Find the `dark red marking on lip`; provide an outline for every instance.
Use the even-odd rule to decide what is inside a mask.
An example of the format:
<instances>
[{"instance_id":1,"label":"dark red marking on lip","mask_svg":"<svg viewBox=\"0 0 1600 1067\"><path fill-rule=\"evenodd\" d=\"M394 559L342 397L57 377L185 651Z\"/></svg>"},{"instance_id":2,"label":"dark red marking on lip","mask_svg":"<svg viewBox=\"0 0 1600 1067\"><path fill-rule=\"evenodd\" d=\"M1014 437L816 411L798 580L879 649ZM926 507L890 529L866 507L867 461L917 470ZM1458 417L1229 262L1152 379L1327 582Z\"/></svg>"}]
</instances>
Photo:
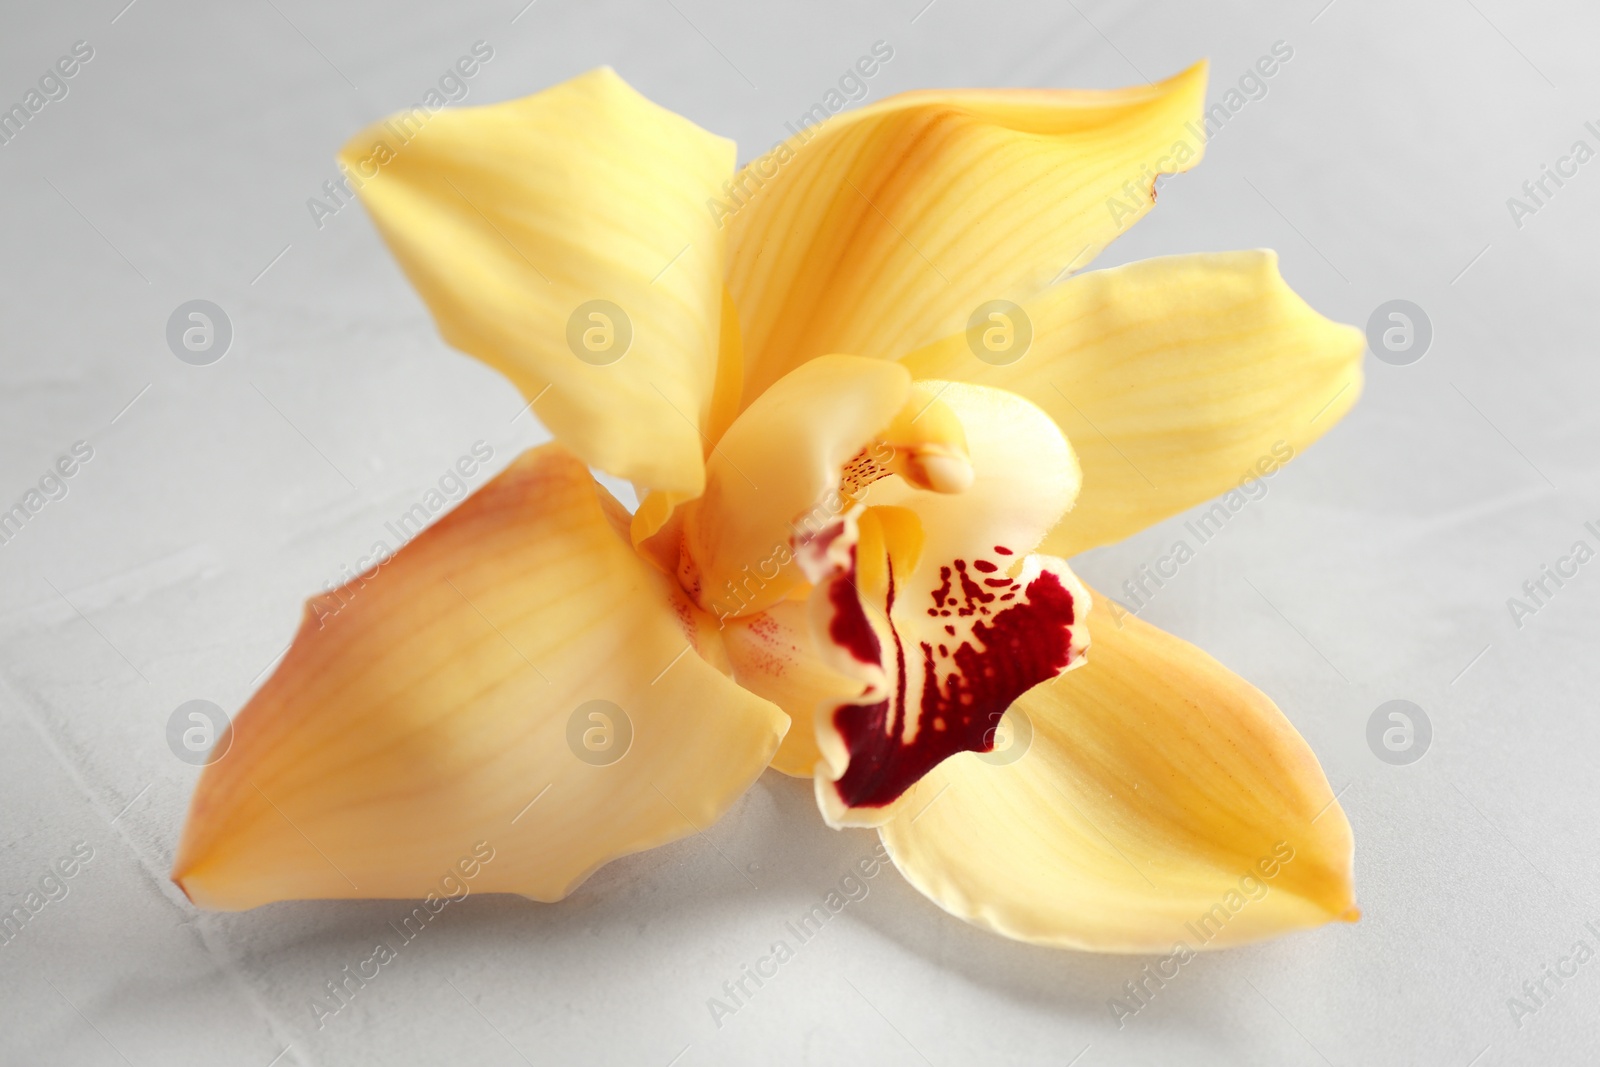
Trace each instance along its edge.
<instances>
[{"instance_id":1,"label":"dark red marking on lip","mask_svg":"<svg viewBox=\"0 0 1600 1067\"><path fill-rule=\"evenodd\" d=\"M835 786L842 801L851 807L872 808L888 805L944 759L961 751L992 751L995 725L1013 701L1034 686L1059 674L1071 659L1075 601L1056 575L1046 570L1028 583L1022 600L972 624L972 638L949 649L942 643L937 648L943 663L936 665L933 645L921 641L923 683L915 737L905 742L907 676L901 638L891 616L890 627L895 636L899 672L892 711L888 700L869 705L842 705L835 710L833 720L850 753L850 763ZM968 604L985 616L994 596L973 584ZM956 570L966 584L964 562L955 561Z\"/></svg>"},{"instance_id":2,"label":"dark red marking on lip","mask_svg":"<svg viewBox=\"0 0 1600 1067\"><path fill-rule=\"evenodd\" d=\"M831 580L827 594L835 612L829 624L829 635L832 640L845 648L860 662L878 665L881 661L881 644L868 619L855 586L856 562L856 549L853 545L850 550L850 564L849 569Z\"/></svg>"},{"instance_id":3,"label":"dark red marking on lip","mask_svg":"<svg viewBox=\"0 0 1600 1067\"><path fill-rule=\"evenodd\" d=\"M998 554L1009 556L1014 554L1012 550L1004 546L997 545L992 548Z\"/></svg>"},{"instance_id":4,"label":"dark red marking on lip","mask_svg":"<svg viewBox=\"0 0 1600 1067\"><path fill-rule=\"evenodd\" d=\"M957 559L953 563L962 588L963 605L957 611L958 615L965 617L975 614L989 615L986 605L995 599L995 594L984 589L968 575L966 560ZM950 597L951 602L954 603L954 597Z\"/></svg>"},{"instance_id":5,"label":"dark red marking on lip","mask_svg":"<svg viewBox=\"0 0 1600 1067\"><path fill-rule=\"evenodd\" d=\"M998 568L995 563L985 560L976 560L973 564L974 568L979 571L985 573L994 573Z\"/></svg>"},{"instance_id":6,"label":"dark red marking on lip","mask_svg":"<svg viewBox=\"0 0 1600 1067\"><path fill-rule=\"evenodd\" d=\"M873 455L873 444L863 447L844 467L841 473L839 487L843 494L853 497L860 494L874 483L892 473L890 469L879 462Z\"/></svg>"}]
</instances>

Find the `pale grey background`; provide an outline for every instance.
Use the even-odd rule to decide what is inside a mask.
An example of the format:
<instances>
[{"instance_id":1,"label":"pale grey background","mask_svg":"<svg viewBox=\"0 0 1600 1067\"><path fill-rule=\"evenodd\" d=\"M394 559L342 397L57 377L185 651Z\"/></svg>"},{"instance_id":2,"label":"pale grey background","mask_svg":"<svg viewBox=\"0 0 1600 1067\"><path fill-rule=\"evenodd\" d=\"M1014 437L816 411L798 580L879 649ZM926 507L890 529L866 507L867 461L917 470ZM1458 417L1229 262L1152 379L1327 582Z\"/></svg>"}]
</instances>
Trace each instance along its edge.
<instances>
[{"instance_id":1,"label":"pale grey background","mask_svg":"<svg viewBox=\"0 0 1600 1067\"><path fill-rule=\"evenodd\" d=\"M78 840L95 858L0 954L0 1058L15 1064L875 1064L1536 1064L1593 1062L1600 1054L1600 960L1589 962L1519 1028L1506 1002L1597 924L1596 561L1518 630L1504 603L1597 520L1594 321L1600 162L1592 162L1519 230L1505 202L1600 117L1593 5L1505 0L999 3L963 0L754 4L723 0L551 1L327 6L304 0L127 0L25 5L6 0L0 19L0 102L10 105L74 40L88 39L96 57L0 156L0 503L9 506L78 438L95 457L0 556L0 905L7 909ZM1113 86L1164 76L1209 55L1214 100L1279 39L1295 56L1213 142L1200 169L1163 184L1160 207L1101 261L1260 245L1280 249L1287 278L1321 311L1354 324L1397 296L1426 308L1437 337L1416 366L1369 364L1367 395L1343 425L1280 476L1152 602L1146 617L1202 644L1278 700L1321 757L1355 827L1362 922L1199 959L1120 1031L1106 1004L1145 962L1013 945L949 919L888 872L719 1029L705 1004L872 845L870 835L825 830L804 785L768 775L709 834L607 867L563 905L479 896L453 907L321 1031L307 1001L399 913L396 902L283 904L242 915L198 914L165 879L196 770L171 756L163 736L170 711L195 697L236 709L286 644L306 595L325 586L479 438L504 462L543 435L506 381L445 347L359 208L314 225L307 208L349 133L418 97L478 39L495 48L468 101L511 99L608 62L648 96L741 143L743 159L765 149L879 38L896 50L870 94L927 86ZM234 322L234 348L214 367L181 364L163 341L168 313L192 297L217 301ZM1433 749L1408 768L1381 764L1364 741L1372 709L1397 696L1417 701L1434 723ZM1173 541L1182 519L1078 562L1091 583L1110 590Z\"/></svg>"}]
</instances>

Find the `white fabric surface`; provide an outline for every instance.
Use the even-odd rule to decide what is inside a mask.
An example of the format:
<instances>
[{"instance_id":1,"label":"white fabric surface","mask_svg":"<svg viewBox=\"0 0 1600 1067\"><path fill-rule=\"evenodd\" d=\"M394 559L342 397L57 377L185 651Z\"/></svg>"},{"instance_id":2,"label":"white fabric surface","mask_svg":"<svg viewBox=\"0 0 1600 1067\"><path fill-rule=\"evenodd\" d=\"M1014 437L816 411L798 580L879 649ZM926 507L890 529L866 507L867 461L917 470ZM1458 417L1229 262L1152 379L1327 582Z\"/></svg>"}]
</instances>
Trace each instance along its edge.
<instances>
[{"instance_id":1,"label":"white fabric surface","mask_svg":"<svg viewBox=\"0 0 1600 1067\"><path fill-rule=\"evenodd\" d=\"M0 103L9 106L80 39L95 53L0 155L0 505L11 506L81 439L94 456L0 553L0 908L9 909L81 841L94 855L0 953L0 1062L19 1064L972 1064L1558 1064L1600 1060L1600 960L1584 963L1529 1014L1507 1006L1600 923L1595 825L1600 562L1588 564L1518 628L1505 603L1600 520L1594 328L1600 162L1586 164L1518 227L1505 202L1600 120L1599 13L1575 2L1139 1L740 4L727 0L416 4L98 0L93 5L7 4L0 36ZM1107 1005L1149 960L1045 951L1003 941L947 917L888 870L719 1027L706 1005L875 844L870 834L824 829L805 785L769 774L708 834L609 866L562 905L476 895L450 909L320 1030L309 1000L381 937L398 903L287 903L239 915L199 914L165 878L197 770L173 758L163 732L174 707L199 697L235 710L288 641L306 596L332 583L478 439L493 446L495 469L543 435L505 380L444 346L359 207L314 222L308 209L347 134L420 96L479 39L495 54L469 84L472 104L520 96L607 62L648 96L741 143L741 159L763 152L879 39L894 48L869 97L930 85L1113 86L1165 75L1209 55L1216 100L1280 40L1294 55L1216 137L1200 169L1164 183L1159 208L1109 251L1101 265L1183 251L1275 246L1291 283L1324 314L1360 325L1387 299L1416 301L1435 327L1427 357L1407 367L1367 360L1368 392L1349 419L1280 475L1150 603L1145 617L1199 643L1276 698L1318 753L1355 826L1361 922L1197 959L1120 1029ZM227 357L203 368L175 360L163 336L171 310L194 297L218 302L235 328ZM1372 710L1396 697L1416 701L1433 722L1432 749L1408 767L1383 764L1365 742ZM1180 536L1182 518L1078 562L1090 583L1111 591Z\"/></svg>"}]
</instances>

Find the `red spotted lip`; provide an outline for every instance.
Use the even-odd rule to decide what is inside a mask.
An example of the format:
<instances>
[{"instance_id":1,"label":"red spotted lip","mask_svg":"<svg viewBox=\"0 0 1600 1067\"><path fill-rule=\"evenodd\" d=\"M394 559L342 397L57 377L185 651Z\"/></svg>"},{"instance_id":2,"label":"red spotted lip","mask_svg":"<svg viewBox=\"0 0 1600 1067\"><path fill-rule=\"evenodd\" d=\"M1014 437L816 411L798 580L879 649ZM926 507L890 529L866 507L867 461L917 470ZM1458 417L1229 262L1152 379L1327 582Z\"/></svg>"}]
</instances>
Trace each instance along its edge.
<instances>
[{"instance_id":1,"label":"red spotted lip","mask_svg":"<svg viewBox=\"0 0 1600 1067\"><path fill-rule=\"evenodd\" d=\"M834 579L828 593L835 610L829 636L863 662L880 665L893 680L888 697L873 704L842 704L833 711L833 722L851 756L846 770L834 785L841 800L851 808L882 808L895 800L938 764L960 751L992 751L997 723L1011 703L1031 688L1058 675L1071 664L1076 646L1072 629L1077 619L1076 599L1054 572L1042 570L1022 588L1016 580L1002 576L980 582L973 578L964 559L941 568L942 585L933 592L927 614L935 618L971 619L969 636L956 642L956 625L942 624L947 641L918 640L913 655L920 653L922 682L916 707L907 708L909 680L905 642L893 617L895 591L892 571L885 613L896 647L894 668L884 663L881 645L867 618L855 584L854 554L849 571ZM1000 568L989 560L974 560L970 570L992 576ZM908 730L908 714L916 714L915 732ZM1009 550L996 546L997 555L1013 555Z\"/></svg>"}]
</instances>

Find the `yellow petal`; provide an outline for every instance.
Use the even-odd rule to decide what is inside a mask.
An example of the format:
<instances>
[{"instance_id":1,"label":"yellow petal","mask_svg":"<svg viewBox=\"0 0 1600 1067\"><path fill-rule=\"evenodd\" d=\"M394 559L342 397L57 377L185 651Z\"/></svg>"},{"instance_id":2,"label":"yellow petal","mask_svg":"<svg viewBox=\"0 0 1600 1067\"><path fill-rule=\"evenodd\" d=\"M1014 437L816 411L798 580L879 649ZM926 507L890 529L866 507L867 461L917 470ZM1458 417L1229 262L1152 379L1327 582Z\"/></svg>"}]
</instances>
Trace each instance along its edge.
<instances>
[{"instance_id":1,"label":"yellow petal","mask_svg":"<svg viewBox=\"0 0 1600 1067\"><path fill-rule=\"evenodd\" d=\"M703 439L706 453L719 441L739 412L743 385L743 348L737 309L729 292L724 286L721 309L719 351L711 408Z\"/></svg>"},{"instance_id":2,"label":"yellow petal","mask_svg":"<svg viewBox=\"0 0 1600 1067\"><path fill-rule=\"evenodd\" d=\"M1070 438L1083 469L1083 489L1076 505L1046 543L1046 551L1065 556L1115 541L1219 494L1240 490L1219 505L1218 521L1266 490L1260 482L1317 439L1349 410L1361 391L1364 338L1358 329L1329 321L1310 308L1282 279L1273 251L1252 251L1159 258L1070 278L1023 306L1032 328L1032 345L1015 360L997 365L977 357L965 334L951 336L903 360L915 375L949 377L1014 390L1048 411Z\"/></svg>"},{"instance_id":3,"label":"yellow petal","mask_svg":"<svg viewBox=\"0 0 1600 1067\"><path fill-rule=\"evenodd\" d=\"M606 67L526 98L498 105L395 116L354 137L340 157L393 253L430 308L446 341L502 371L516 384L554 435L592 466L652 488L696 494L702 485L703 438L713 417L723 304L723 239L705 205L734 168L734 145L645 100Z\"/></svg>"},{"instance_id":4,"label":"yellow petal","mask_svg":"<svg viewBox=\"0 0 1600 1067\"><path fill-rule=\"evenodd\" d=\"M819 805L830 825L879 825L897 812L906 789L955 752L992 749L999 717L1020 694L1080 662L1088 639L1082 621L1089 596L1063 560L1032 552L1071 503L1079 482L1069 445L1045 413L1013 393L954 383L918 383L933 388L964 430L973 472L971 488L953 495L916 488L895 476L872 486L869 507L853 509L813 537L797 541L797 560L815 586L809 597L813 641L823 662L858 684L857 696L814 705L815 730L822 761L815 777Z\"/></svg>"},{"instance_id":5,"label":"yellow petal","mask_svg":"<svg viewBox=\"0 0 1600 1067\"><path fill-rule=\"evenodd\" d=\"M423 898L464 858L493 851L469 883L472 890L514 892L545 901L560 899L608 860L704 830L761 773L788 724L778 708L738 687L696 654L695 614L670 580L640 559L626 542L627 515L559 445L532 450L373 573L313 605L282 666L234 719L231 748L201 775L172 876L201 906L234 910L294 898Z\"/></svg>"},{"instance_id":6,"label":"yellow petal","mask_svg":"<svg viewBox=\"0 0 1600 1067\"><path fill-rule=\"evenodd\" d=\"M920 890L954 915L1012 938L1063 947L1112 952L1169 953L1180 943L1190 951L1238 944L1336 920L1354 921L1351 829L1311 751L1270 699L1196 648L1125 613L1116 613L1098 596L1089 620L1093 643L1086 665L1028 693L1014 705L1031 727L1031 740L994 763L968 753L948 761L921 781L898 817L880 831L896 864Z\"/></svg>"},{"instance_id":7,"label":"yellow petal","mask_svg":"<svg viewBox=\"0 0 1600 1067\"><path fill-rule=\"evenodd\" d=\"M1185 170L1199 160L1206 66L1202 63L1166 81L1114 91L1018 90L923 91L904 94L836 117L748 165L734 181L735 199L723 202L730 244L729 283L744 329L746 403L801 362L832 351L892 359L959 329L985 301L1031 297L1067 269L1079 269L1152 206L1155 176Z\"/></svg>"}]
</instances>

